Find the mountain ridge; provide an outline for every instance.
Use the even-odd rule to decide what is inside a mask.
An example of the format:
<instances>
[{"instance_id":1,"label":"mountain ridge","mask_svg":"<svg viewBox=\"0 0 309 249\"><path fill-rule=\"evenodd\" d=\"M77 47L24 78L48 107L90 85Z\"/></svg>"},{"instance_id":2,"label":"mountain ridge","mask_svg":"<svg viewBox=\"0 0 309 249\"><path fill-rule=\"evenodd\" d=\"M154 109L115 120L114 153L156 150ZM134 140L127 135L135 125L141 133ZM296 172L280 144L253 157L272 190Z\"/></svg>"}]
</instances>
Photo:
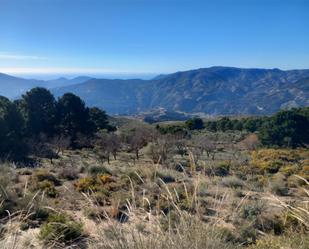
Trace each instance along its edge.
<instances>
[{"instance_id":1,"label":"mountain ridge","mask_svg":"<svg viewBox=\"0 0 309 249\"><path fill-rule=\"evenodd\" d=\"M309 106L309 89L308 85L309 69L291 70L256 68L244 68L215 66L207 68L202 68L160 75L149 80L135 79L100 79L82 76L71 79L62 78L50 81L28 80L0 73L0 95L11 97L13 91L3 89L6 81L20 81L19 85L28 87L43 86L49 88L57 98L68 91L80 96L89 106L97 106L112 114L133 114L158 108L189 113L204 113L208 115L260 115L271 114L281 109L294 107ZM18 95L22 94L26 89L18 89Z\"/></svg>"},{"instance_id":2,"label":"mountain ridge","mask_svg":"<svg viewBox=\"0 0 309 249\"><path fill-rule=\"evenodd\" d=\"M0 94L9 98L16 98L20 96L22 94L34 87L45 87L50 89L51 88L67 86L72 85L84 82L92 78L86 76L79 76L72 79L68 79L64 77L52 80L44 80L30 79L26 79L19 77L17 77L2 73L0 73Z\"/></svg>"},{"instance_id":3,"label":"mountain ridge","mask_svg":"<svg viewBox=\"0 0 309 249\"><path fill-rule=\"evenodd\" d=\"M130 114L149 110L155 108L164 108L168 110L188 112L201 112L212 115L251 114L258 115L271 114L283 108L308 105L309 94L307 90L301 88L302 84L298 85L294 83L303 78L309 77L309 70L305 69L299 70L281 70L276 68L272 69L226 67L216 66L217 67L203 68L185 71L181 71L166 75L160 75L151 80L119 80L93 79L77 85L66 87L53 91L58 96L66 92L70 91L80 96L90 105L97 105L111 113L122 114Z\"/></svg>"}]
</instances>

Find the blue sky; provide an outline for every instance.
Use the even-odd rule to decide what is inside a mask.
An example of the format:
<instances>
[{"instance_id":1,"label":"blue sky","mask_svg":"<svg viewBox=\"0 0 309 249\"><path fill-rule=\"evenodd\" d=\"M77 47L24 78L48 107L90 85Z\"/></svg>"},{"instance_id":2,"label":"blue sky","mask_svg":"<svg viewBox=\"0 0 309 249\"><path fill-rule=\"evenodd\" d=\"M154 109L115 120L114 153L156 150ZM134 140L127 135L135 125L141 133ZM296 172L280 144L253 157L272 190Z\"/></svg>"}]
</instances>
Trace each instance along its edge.
<instances>
[{"instance_id":1,"label":"blue sky","mask_svg":"<svg viewBox=\"0 0 309 249\"><path fill-rule=\"evenodd\" d=\"M309 0L216 0L211 1L185 0L45 0L0 0L0 71L13 74L86 74L90 75L107 73L116 74L164 73L217 65L245 67L282 68L280 69L309 68Z\"/></svg>"}]
</instances>

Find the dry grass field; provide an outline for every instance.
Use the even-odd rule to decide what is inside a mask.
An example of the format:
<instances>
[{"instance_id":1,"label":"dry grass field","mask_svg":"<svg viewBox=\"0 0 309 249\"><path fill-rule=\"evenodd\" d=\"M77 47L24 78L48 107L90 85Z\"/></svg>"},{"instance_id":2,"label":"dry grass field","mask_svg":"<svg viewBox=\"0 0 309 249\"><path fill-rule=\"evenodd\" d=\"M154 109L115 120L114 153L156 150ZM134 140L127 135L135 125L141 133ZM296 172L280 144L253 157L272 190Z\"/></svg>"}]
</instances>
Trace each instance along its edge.
<instances>
[{"instance_id":1,"label":"dry grass field","mask_svg":"<svg viewBox=\"0 0 309 249\"><path fill-rule=\"evenodd\" d=\"M158 141L155 147L151 142L139 150L139 159L124 146L118 151L116 159L111 158L109 163L100 156L100 152L94 149L66 150L61 153L58 158L52 160L41 158L35 167L24 167L10 163L3 162L0 168L0 239L0 247L5 249L34 248L108 248L112 249L133 248L176 248L217 249L221 248L276 249L304 249L309 248L309 211L308 207L309 153L308 149L277 149L255 148L252 134L238 132L212 133L201 131L194 131L188 139L176 139L172 144L164 144L170 140ZM216 141L212 144L206 144L202 141ZM200 149L203 143L205 148Z\"/></svg>"}]
</instances>

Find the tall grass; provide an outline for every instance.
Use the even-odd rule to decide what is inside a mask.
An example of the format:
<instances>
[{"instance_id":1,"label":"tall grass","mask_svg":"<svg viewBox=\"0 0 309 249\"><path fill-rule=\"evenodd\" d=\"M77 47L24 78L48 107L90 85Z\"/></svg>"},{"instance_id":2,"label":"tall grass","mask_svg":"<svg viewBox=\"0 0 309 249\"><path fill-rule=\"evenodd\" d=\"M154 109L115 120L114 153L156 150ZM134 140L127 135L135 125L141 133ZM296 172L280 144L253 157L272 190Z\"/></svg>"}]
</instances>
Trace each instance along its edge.
<instances>
[{"instance_id":1,"label":"tall grass","mask_svg":"<svg viewBox=\"0 0 309 249\"><path fill-rule=\"evenodd\" d=\"M179 199L180 193L173 187L171 187L162 180L151 179L160 189L161 194L160 198L164 199L172 210L168 213L151 210L150 203L146 196L138 194L135 189L134 181L129 176L130 190L131 196L130 201L126 199L126 211L122 210L129 218L129 222L122 224L114 219L119 208L118 202L112 203L111 212L105 212L103 216L97 216L97 235L89 234L87 239L70 246L61 244L57 240L51 241L47 244L40 243L38 233L32 236L25 242L21 235L20 225L33 213L34 199L39 198L44 199L44 193L38 192L29 202L25 209L15 214L8 214L7 230L4 239L0 241L0 249L18 249L31 248L33 244L37 248L79 248L102 249L155 249L159 248L166 249L222 249L237 248L238 246L227 241L225 232L216 226L216 221L209 223L201 222L199 215L199 210L200 206L199 199L200 175L196 170L195 161L192 155L190 155L190 172L192 179L192 186L190 190L185 181L182 181L183 188L185 193L185 202L191 213L182 210L179 204ZM94 208L98 203L91 194L83 194L85 201L85 208ZM144 229L138 228L137 224L143 224ZM52 210L56 212L65 212L65 210ZM218 199L217 205L224 200ZM143 180L136 171L138 178ZM143 202L142 206L136 205ZM160 167L156 164L155 169ZM25 194L27 191L27 187L25 187ZM44 207L51 209L53 207Z\"/></svg>"},{"instance_id":2,"label":"tall grass","mask_svg":"<svg viewBox=\"0 0 309 249\"><path fill-rule=\"evenodd\" d=\"M236 248L238 247L224 240L224 234L214 226L205 224L195 217L183 215L179 217L178 225L167 231L161 228L157 221L153 221L149 229L151 230L140 231L133 227L126 227L118 225L112 225L101 231L99 239L90 243L90 248L94 249L171 249L222 249Z\"/></svg>"},{"instance_id":3,"label":"tall grass","mask_svg":"<svg viewBox=\"0 0 309 249\"><path fill-rule=\"evenodd\" d=\"M309 182L301 176L296 175L294 176L298 178L303 181L304 181L305 185L302 189L306 195L303 201L302 201L296 205L292 205L274 196L271 196L270 200L276 205L286 210L288 214L295 218L297 220L308 229L309 229Z\"/></svg>"},{"instance_id":4,"label":"tall grass","mask_svg":"<svg viewBox=\"0 0 309 249\"><path fill-rule=\"evenodd\" d=\"M146 207L150 203L148 199L143 196L143 201L145 207L137 208L136 205L137 201L133 183L130 178L131 191L132 199L127 205L128 214L133 222L129 224L120 224L108 218L108 225L100 230L98 238L89 242L91 249L186 249L222 249L237 248L241 246L230 243L227 236L226 231L216 226L216 222L208 223L202 222L199 216L199 200L198 196L200 181L200 176L196 171L195 163L192 155L190 155L190 167L193 178L193 192L189 193L187 184L183 181L182 183L184 187L186 202L191 209L191 213L182 210L179 204L179 194L175 188L171 188L162 179L159 184L162 193L161 197L168 201L169 205L173 209L168 214L160 213L153 213L149 207ZM142 229L138 228L137 224L143 224ZM158 165L154 167L158 169Z\"/></svg>"},{"instance_id":5,"label":"tall grass","mask_svg":"<svg viewBox=\"0 0 309 249\"><path fill-rule=\"evenodd\" d=\"M44 193L39 192L32 197L24 209L12 214L7 211L7 216L0 223L6 223L5 235L2 239L0 234L0 249L19 249L36 248L78 248L101 249L221 249L244 248L238 242L232 241L227 230L218 225L227 218L224 213L220 218L220 211L227 194L216 197L212 208L216 211L210 222L206 223L201 220L202 215L200 211L201 206L199 194L201 183L205 178L197 171L194 158L190 154L190 172L191 186L183 179L182 183L187 211L184 210L180 203L180 194L176 188L162 180L156 179L157 174L148 178L153 184L157 184L160 190L160 198L165 200L171 209L166 213L151 209L151 202L144 193L146 191L137 190L133 179L128 176L130 189L130 200L126 199L126 210L120 210L130 219L125 223L121 223L115 219L119 211L119 201L112 202L110 213L104 210L104 214L97 217L95 225L95 234L84 232L82 241L78 241L73 245L67 245L59 244L57 240L47 244L40 242L37 235L28 236L27 240L22 239L20 225L32 214L35 200L39 198L44 199ZM288 212L296 219L307 228L309 228L309 183L303 178L296 176L305 181L306 185L303 189L306 195L303 201L297 205L291 205L272 195L270 201ZM282 244L275 242L279 239L265 236L269 239L262 240L251 248L257 249L284 248ZM84 208L93 208L98 207L98 203L93 194L82 194L84 198ZM241 209L242 204L251 196L248 192L237 204L232 213L228 214L230 218L237 218ZM267 247L267 242L270 246L273 241L282 247ZM136 172L139 181L144 183L144 179ZM159 165L153 165L157 172ZM67 210L58 210L55 212L64 212ZM27 186L24 193L26 197ZM307 247L298 247L304 249ZM2 203L0 200L0 208Z\"/></svg>"}]
</instances>

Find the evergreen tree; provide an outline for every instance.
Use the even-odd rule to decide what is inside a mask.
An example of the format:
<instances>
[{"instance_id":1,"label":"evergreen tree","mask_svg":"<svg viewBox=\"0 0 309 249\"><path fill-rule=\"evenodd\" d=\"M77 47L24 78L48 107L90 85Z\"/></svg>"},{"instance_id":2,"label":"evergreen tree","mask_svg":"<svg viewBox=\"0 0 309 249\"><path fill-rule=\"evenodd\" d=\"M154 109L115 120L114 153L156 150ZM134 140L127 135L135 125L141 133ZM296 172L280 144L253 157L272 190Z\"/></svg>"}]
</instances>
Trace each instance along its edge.
<instances>
[{"instance_id":1,"label":"evergreen tree","mask_svg":"<svg viewBox=\"0 0 309 249\"><path fill-rule=\"evenodd\" d=\"M90 121L93 126L94 131L98 131L104 129L109 129L108 118L105 112L105 111L102 110L96 107L93 107L89 109L89 115Z\"/></svg>"},{"instance_id":2,"label":"evergreen tree","mask_svg":"<svg viewBox=\"0 0 309 249\"><path fill-rule=\"evenodd\" d=\"M203 129L204 127L204 123L202 119L200 118L193 118L186 121L186 126L187 126L189 130L196 130Z\"/></svg>"},{"instance_id":3,"label":"evergreen tree","mask_svg":"<svg viewBox=\"0 0 309 249\"><path fill-rule=\"evenodd\" d=\"M56 114L56 102L54 97L49 90L44 88L38 87L34 88L23 95L21 101L17 102L25 119L26 125L26 129L29 136L37 136L42 133L49 135L53 135L55 130Z\"/></svg>"},{"instance_id":4,"label":"evergreen tree","mask_svg":"<svg viewBox=\"0 0 309 249\"><path fill-rule=\"evenodd\" d=\"M70 137L74 140L77 138L77 133L85 134L89 134L93 132L93 127L90 122L89 109L85 107L85 103L77 96L71 93L65 93L58 101L57 108L58 118L57 116L58 122L58 129L60 133Z\"/></svg>"},{"instance_id":5,"label":"evergreen tree","mask_svg":"<svg viewBox=\"0 0 309 249\"><path fill-rule=\"evenodd\" d=\"M309 143L309 122L308 118L302 115L298 114L298 110L292 110L288 111L282 111L273 116L269 121L266 121L260 130L259 134L259 138L263 144L268 145L273 145L289 147L294 147L308 145Z\"/></svg>"},{"instance_id":6,"label":"evergreen tree","mask_svg":"<svg viewBox=\"0 0 309 249\"><path fill-rule=\"evenodd\" d=\"M23 158L25 154L26 150L26 146L24 144L22 139L24 123L23 119L15 104L9 101L7 98L0 96L0 158L5 159L14 159L18 160Z\"/></svg>"},{"instance_id":7,"label":"evergreen tree","mask_svg":"<svg viewBox=\"0 0 309 249\"><path fill-rule=\"evenodd\" d=\"M228 117L224 117L218 121L217 122L217 129L223 131L231 130L233 129L233 125L231 121Z\"/></svg>"}]
</instances>

